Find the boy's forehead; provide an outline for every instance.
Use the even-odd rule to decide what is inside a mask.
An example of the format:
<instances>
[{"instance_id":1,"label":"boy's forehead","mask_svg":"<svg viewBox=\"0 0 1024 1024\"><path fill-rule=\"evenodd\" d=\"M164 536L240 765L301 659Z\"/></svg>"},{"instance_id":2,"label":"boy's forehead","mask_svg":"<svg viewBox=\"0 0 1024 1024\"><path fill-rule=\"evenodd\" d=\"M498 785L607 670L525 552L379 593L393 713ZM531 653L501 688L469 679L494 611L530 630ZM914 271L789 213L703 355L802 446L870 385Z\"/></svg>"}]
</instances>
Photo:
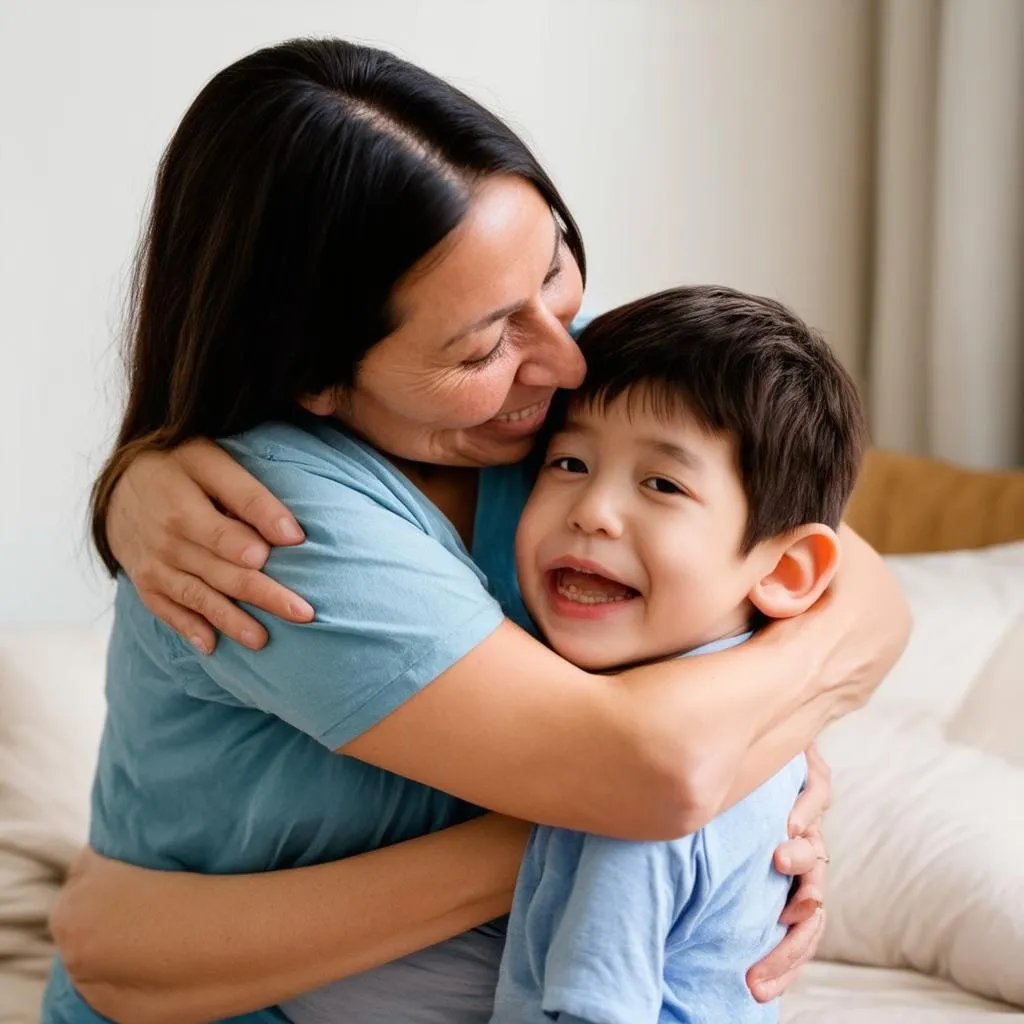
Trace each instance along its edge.
<instances>
[{"instance_id":1,"label":"boy's forehead","mask_svg":"<svg viewBox=\"0 0 1024 1024\"><path fill-rule=\"evenodd\" d=\"M604 396L588 396L571 400L566 411L564 429L596 429L606 425L637 432L653 429L663 432L691 432L696 429L709 434L682 395L675 395L670 398L646 385L634 385L610 400Z\"/></svg>"},{"instance_id":2,"label":"boy's forehead","mask_svg":"<svg viewBox=\"0 0 1024 1024\"><path fill-rule=\"evenodd\" d=\"M697 417L683 398L670 402L660 400L647 389L636 386L608 401L598 398L583 398L569 403L561 431L591 436L618 443L625 441L658 451L693 469L700 469L724 460L730 469L735 469L736 443L730 432L712 431Z\"/></svg>"}]
</instances>

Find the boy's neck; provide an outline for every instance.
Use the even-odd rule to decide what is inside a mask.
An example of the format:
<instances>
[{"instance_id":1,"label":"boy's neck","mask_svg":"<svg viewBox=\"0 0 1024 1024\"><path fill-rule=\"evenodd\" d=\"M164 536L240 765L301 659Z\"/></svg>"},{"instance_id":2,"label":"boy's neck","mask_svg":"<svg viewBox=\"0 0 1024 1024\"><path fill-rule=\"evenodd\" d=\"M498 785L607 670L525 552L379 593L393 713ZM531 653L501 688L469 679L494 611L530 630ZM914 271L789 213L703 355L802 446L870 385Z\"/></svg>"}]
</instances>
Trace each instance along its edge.
<instances>
[{"instance_id":1,"label":"boy's neck","mask_svg":"<svg viewBox=\"0 0 1024 1024\"><path fill-rule=\"evenodd\" d=\"M760 628L763 623L756 615L753 619L717 637L705 640L700 643L678 651L624 665L619 665L601 669L599 674L614 674L628 669L670 661L699 652L704 648L738 638L746 638Z\"/></svg>"}]
</instances>

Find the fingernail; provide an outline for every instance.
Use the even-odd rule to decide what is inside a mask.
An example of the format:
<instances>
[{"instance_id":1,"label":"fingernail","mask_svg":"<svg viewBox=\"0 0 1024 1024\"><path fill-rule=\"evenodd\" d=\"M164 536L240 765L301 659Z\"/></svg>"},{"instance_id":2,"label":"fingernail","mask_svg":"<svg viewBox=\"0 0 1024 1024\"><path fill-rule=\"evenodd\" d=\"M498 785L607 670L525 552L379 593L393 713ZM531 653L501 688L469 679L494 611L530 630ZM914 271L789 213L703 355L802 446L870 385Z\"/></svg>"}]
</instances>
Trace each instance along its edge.
<instances>
[{"instance_id":1,"label":"fingernail","mask_svg":"<svg viewBox=\"0 0 1024 1024\"><path fill-rule=\"evenodd\" d=\"M242 553L241 558L245 564L255 568L261 568L266 559L266 549L263 545L257 544L253 544L245 549Z\"/></svg>"},{"instance_id":2,"label":"fingernail","mask_svg":"<svg viewBox=\"0 0 1024 1024\"><path fill-rule=\"evenodd\" d=\"M197 650L204 655L209 653L208 647L203 639L199 635L190 636L190 641Z\"/></svg>"},{"instance_id":3,"label":"fingernail","mask_svg":"<svg viewBox=\"0 0 1024 1024\"><path fill-rule=\"evenodd\" d=\"M805 913L808 917L822 909L823 905L820 900L801 900L797 907L801 913Z\"/></svg>"},{"instance_id":4,"label":"fingernail","mask_svg":"<svg viewBox=\"0 0 1024 1024\"><path fill-rule=\"evenodd\" d=\"M244 628L241 633L242 642L246 646L255 649L259 645L261 638L259 633L255 630L251 628Z\"/></svg>"},{"instance_id":5,"label":"fingernail","mask_svg":"<svg viewBox=\"0 0 1024 1024\"><path fill-rule=\"evenodd\" d=\"M292 518L284 517L278 521L278 529L282 537L288 541L298 542L304 540L304 533L298 525Z\"/></svg>"},{"instance_id":6,"label":"fingernail","mask_svg":"<svg viewBox=\"0 0 1024 1024\"><path fill-rule=\"evenodd\" d=\"M290 613L296 618L311 619L315 616L315 612L311 605L301 599L296 598L291 600L288 605Z\"/></svg>"}]
</instances>

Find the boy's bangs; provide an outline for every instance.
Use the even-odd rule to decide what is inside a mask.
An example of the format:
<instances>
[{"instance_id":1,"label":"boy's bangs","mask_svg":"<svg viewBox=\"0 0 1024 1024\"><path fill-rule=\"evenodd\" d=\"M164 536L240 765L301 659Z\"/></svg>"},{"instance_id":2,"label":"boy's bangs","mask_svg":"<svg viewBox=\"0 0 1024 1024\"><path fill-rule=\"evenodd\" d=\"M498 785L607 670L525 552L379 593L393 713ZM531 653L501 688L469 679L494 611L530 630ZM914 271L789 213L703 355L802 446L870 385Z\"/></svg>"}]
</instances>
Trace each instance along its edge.
<instances>
[{"instance_id":1,"label":"boy's bangs","mask_svg":"<svg viewBox=\"0 0 1024 1024\"><path fill-rule=\"evenodd\" d=\"M599 415L605 415L612 404L623 402L627 419L650 416L665 423L671 423L685 417L694 419L702 429L711 433L714 429L706 409L692 396L687 388L676 381L649 379L633 383L608 382L591 392L584 384L583 389L569 396L567 412L570 416L574 409L581 409Z\"/></svg>"}]
</instances>

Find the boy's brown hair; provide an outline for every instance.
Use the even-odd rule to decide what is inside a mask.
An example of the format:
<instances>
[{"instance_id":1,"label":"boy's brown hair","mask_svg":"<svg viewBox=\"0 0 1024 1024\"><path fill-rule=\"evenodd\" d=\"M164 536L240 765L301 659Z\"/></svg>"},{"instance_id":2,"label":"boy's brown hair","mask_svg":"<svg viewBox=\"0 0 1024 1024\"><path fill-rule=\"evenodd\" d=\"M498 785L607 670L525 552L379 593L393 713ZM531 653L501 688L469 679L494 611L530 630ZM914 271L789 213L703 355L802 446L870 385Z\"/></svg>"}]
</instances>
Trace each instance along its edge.
<instances>
[{"instance_id":1,"label":"boy's brown hair","mask_svg":"<svg viewBox=\"0 0 1024 1024\"><path fill-rule=\"evenodd\" d=\"M758 543L814 521L837 528L856 479L866 439L865 419L856 386L822 337L779 302L718 286L694 286L668 290L616 308L589 323L578 340L589 367L581 389L564 397L553 419L557 422L570 402L602 407L628 392L627 401L641 395L657 415L670 416L685 409L712 433L729 432L737 441L738 469L750 508L741 550L748 552Z\"/></svg>"}]
</instances>

